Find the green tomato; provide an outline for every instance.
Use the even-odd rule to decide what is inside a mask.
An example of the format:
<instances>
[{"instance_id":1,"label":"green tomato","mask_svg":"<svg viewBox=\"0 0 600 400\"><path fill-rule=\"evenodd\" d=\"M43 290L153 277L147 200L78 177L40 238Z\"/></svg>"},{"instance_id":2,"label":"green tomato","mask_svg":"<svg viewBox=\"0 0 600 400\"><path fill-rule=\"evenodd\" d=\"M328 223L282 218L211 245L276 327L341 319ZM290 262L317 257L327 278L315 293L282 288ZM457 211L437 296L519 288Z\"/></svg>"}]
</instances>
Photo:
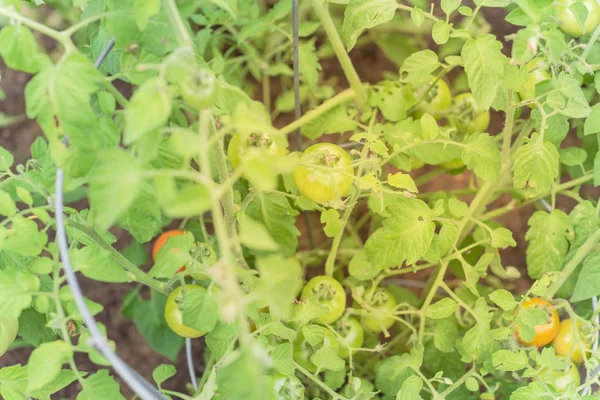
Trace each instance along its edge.
<instances>
[{"instance_id":1,"label":"green tomato","mask_svg":"<svg viewBox=\"0 0 600 400\"><path fill-rule=\"evenodd\" d=\"M565 391L569 385L576 387L580 386L581 381L577 366L572 361L568 361L569 365L568 369L565 371L561 371L544 368L539 371L539 380L543 381L547 385L552 386L559 394Z\"/></svg>"},{"instance_id":2,"label":"green tomato","mask_svg":"<svg viewBox=\"0 0 600 400\"><path fill-rule=\"evenodd\" d=\"M339 320L336 328L338 332L343 339L341 344L339 354L341 358L349 358L351 349L356 349L361 348L364 342L364 332L363 328L358 320L350 317L348 320Z\"/></svg>"},{"instance_id":3,"label":"green tomato","mask_svg":"<svg viewBox=\"0 0 600 400\"><path fill-rule=\"evenodd\" d=\"M308 282L302 291L301 300L314 302L319 305L324 306L328 309L328 313L313 320L317 323L324 324L331 324L341 317L344 312L346 305L346 294L344 289L340 283L332 277L326 276L316 276Z\"/></svg>"},{"instance_id":4,"label":"green tomato","mask_svg":"<svg viewBox=\"0 0 600 400\"><path fill-rule=\"evenodd\" d=\"M180 286L172 291L168 296L165 308L165 317L167 324L173 332L182 337L189 338L198 338L208 333L206 332L199 331L191 327L184 325L183 320L183 311L181 307L181 304L183 300L183 286ZM188 293L192 291L206 291L205 287L193 284L186 284L186 289Z\"/></svg>"},{"instance_id":5,"label":"green tomato","mask_svg":"<svg viewBox=\"0 0 600 400\"><path fill-rule=\"evenodd\" d=\"M532 99L536 97L536 85L540 82L551 79L551 77L546 68L543 59L539 58L535 58L526 64L527 69L529 72L529 77L526 83L524 84L522 90L518 93L522 101L528 100Z\"/></svg>"},{"instance_id":6,"label":"green tomato","mask_svg":"<svg viewBox=\"0 0 600 400\"><path fill-rule=\"evenodd\" d=\"M448 162L442 163L439 165L446 169L450 171L454 171L459 170L465 167L465 165L462 159L459 158Z\"/></svg>"},{"instance_id":7,"label":"green tomato","mask_svg":"<svg viewBox=\"0 0 600 400\"><path fill-rule=\"evenodd\" d=\"M302 154L299 165L294 169L293 174L294 183L302 195L316 202L325 203L338 198L345 196L353 184L354 170L352 166L352 160L346 151L337 145L329 143L318 143L307 148Z\"/></svg>"},{"instance_id":8,"label":"green tomato","mask_svg":"<svg viewBox=\"0 0 600 400\"><path fill-rule=\"evenodd\" d=\"M211 107L215 102L218 90L218 83L214 74L212 71L206 68L202 68L189 72L186 76L179 84L182 97L185 103L197 110L203 109Z\"/></svg>"},{"instance_id":9,"label":"green tomato","mask_svg":"<svg viewBox=\"0 0 600 400\"><path fill-rule=\"evenodd\" d=\"M574 0L560 0L559 4L555 6L556 10L556 16L561 30L573 37L579 37L585 34L592 33L600 23L600 5L594 0L582 0L578 1ZM587 8L588 14L584 24L583 29L570 7L576 3L581 4Z\"/></svg>"},{"instance_id":10,"label":"green tomato","mask_svg":"<svg viewBox=\"0 0 600 400\"><path fill-rule=\"evenodd\" d=\"M371 308L368 311L370 316L363 316L362 321L363 327L367 330L374 333L379 333L391 327L395 321L393 314L393 312L397 304L396 300L390 292L382 288L378 288L374 291L372 287L365 292L364 298Z\"/></svg>"},{"instance_id":11,"label":"green tomato","mask_svg":"<svg viewBox=\"0 0 600 400\"><path fill-rule=\"evenodd\" d=\"M271 376L272 388L271 397L267 400L304 400L304 386L298 378L294 375L286 376L279 374L275 374Z\"/></svg>"},{"instance_id":12,"label":"green tomato","mask_svg":"<svg viewBox=\"0 0 600 400\"><path fill-rule=\"evenodd\" d=\"M451 103L451 93L449 87L443 79L439 79L429 90L429 85L424 86L423 91L428 90L423 101L418 106L419 109L415 113L415 117L420 117L426 112L437 118L439 118L444 111L450 107ZM419 98L423 95L417 92L416 97Z\"/></svg>"},{"instance_id":13,"label":"green tomato","mask_svg":"<svg viewBox=\"0 0 600 400\"><path fill-rule=\"evenodd\" d=\"M480 110L472 94L470 93L463 93L456 96L454 100L458 110L457 114L464 118L457 119L455 124L457 128L465 130L469 135L477 132L484 132L488 129L490 122L490 113L486 110L484 111ZM468 119L468 122L464 123L464 119Z\"/></svg>"},{"instance_id":14,"label":"green tomato","mask_svg":"<svg viewBox=\"0 0 600 400\"><path fill-rule=\"evenodd\" d=\"M321 327L317 327L323 330L323 341L314 346L313 346L307 341L302 332L297 337L293 347L294 359L298 364L311 373L315 373L318 367L309 360L320 348L331 348L335 353L339 354L340 349L340 345L336 337L328 329Z\"/></svg>"},{"instance_id":15,"label":"green tomato","mask_svg":"<svg viewBox=\"0 0 600 400\"><path fill-rule=\"evenodd\" d=\"M237 169L241 163L243 156L247 153L249 148L255 148L260 149L271 154L284 156L286 154L287 142L286 137L279 135L269 135L268 133L260 134L251 133L245 141L241 134L235 134L231 139L227 151L227 157L234 170Z\"/></svg>"}]
</instances>

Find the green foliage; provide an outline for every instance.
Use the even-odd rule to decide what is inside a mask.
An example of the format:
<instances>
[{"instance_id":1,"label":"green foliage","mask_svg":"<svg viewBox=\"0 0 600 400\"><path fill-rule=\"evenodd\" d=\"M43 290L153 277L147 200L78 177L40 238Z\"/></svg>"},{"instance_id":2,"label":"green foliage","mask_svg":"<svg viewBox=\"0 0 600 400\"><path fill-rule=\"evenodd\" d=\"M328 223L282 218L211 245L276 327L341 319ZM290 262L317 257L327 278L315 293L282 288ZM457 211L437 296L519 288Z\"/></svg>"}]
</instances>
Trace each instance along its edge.
<instances>
[{"instance_id":1,"label":"green foliage","mask_svg":"<svg viewBox=\"0 0 600 400\"><path fill-rule=\"evenodd\" d=\"M81 387L78 399L123 399L119 382L105 368L89 375L75 367L81 353L103 368L111 365L90 341L90 334L65 279L56 236L56 172L63 170L64 213L71 263L76 273L101 285L126 284L132 288L124 298L83 300L93 316L116 302L152 350L175 362L185 342L170 329L165 319L166 294L192 280L206 288L180 296L183 325L205 333L203 356L195 361L205 367L197 393L170 387L168 380L183 371L162 363L151 376L165 396L200 399L322 399L347 400L593 398L599 378L592 376L558 396L557 380L544 382L541 373L562 374L568 364L549 347L539 351L519 344L536 338L536 327L548 322L547 309L523 307L524 300L542 297L564 318L591 319L590 299L600 295L600 206L591 186L600 186L600 85L596 11L577 2L567 10L585 34L577 37L561 23L566 17L555 2L488 0L469 5L460 1L312 0L300 4L298 60L293 59L291 1L89 0L55 2L0 0L0 55L8 68L31 75L24 91L27 118L35 120L45 135L32 143L30 161L14 149L0 149L0 355L24 345L34 346L27 364L0 368L1 399L48 399L70 384ZM299 300L303 283L318 274L335 278L349 299L339 321L319 326L339 289L324 285L310 289L311 302ZM305 161L294 143L296 131L302 133L302 149L318 142L338 143L349 156L347 168L339 168L340 153L319 152L310 160L311 174L294 174ZM307 188L336 180L351 182L347 192L308 198ZM344 344L346 319L358 320L365 332L359 348ZM502 37L489 33L499 14L486 22L491 7L507 8L507 25ZM293 61L299 62L301 119L290 123L295 106ZM581 370L594 371L599 358L597 350L586 356ZM99 67L93 63L113 37L117 44ZM525 233L510 219L514 209L529 221ZM156 236L175 227L185 232L160 243ZM21 117L0 114L0 125L11 125ZM516 282L523 270L535 282ZM543 199L546 211L529 211ZM99 323L100 335L117 339ZM239 155L230 144L233 137L241 145ZM145 243L155 241L151 258ZM106 340L118 353L121 343ZM11 102L9 90L0 99Z\"/></svg>"}]
</instances>

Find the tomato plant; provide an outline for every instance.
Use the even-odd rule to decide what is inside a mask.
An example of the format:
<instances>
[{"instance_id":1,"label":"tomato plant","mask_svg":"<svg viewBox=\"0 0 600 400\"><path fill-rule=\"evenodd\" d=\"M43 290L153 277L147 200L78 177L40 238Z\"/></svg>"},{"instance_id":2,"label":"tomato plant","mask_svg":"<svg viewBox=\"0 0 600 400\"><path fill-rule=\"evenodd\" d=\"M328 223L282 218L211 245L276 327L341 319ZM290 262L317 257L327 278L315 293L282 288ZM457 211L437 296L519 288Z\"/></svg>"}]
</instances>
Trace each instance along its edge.
<instances>
[{"instance_id":1,"label":"tomato plant","mask_svg":"<svg viewBox=\"0 0 600 400\"><path fill-rule=\"evenodd\" d=\"M588 0L576 1L572 0L560 1L556 8L556 16L560 29L564 32L574 37L579 37L585 34L591 34L600 22L600 6L596 1ZM578 7L575 12L585 11L583 14L576 15L572 6ZM581 15L586 15L582 19Z\"/></svg>"},{"instance_id":2,"label":"tomato plant","mask_svg":"<svg viewBox=\"0 0 600 400\"><path fill-rule=\"evenodd\" d=\"M345 196L353 183L354 172L350 156L340 147L330 143L320 143L311 146L303 152L300 163L294 170L293 175L294 181L299 191L305 196L311 200L318 202L326 202Z\"/></svg>"},{"instance_id":3,"label":"tomato plant","mask_svg":"<svg viewBox=\"0 0 600 400\"><path fill-rule=\"evenodd\" d=\"M346 320L341 320L338 324L338 331L342 339L340 345L339 355L343 358L348 358L354 349L358 349L361 348L364 342L364 331L360 322L354 318L350 318Z\"/></svg>"},{"instance_id":4,"label":"tomato plant","mask_svg":"<svg viewBox=\"0 0 600 400\"><path fill-rule=\"evenodd\" d=\"M194 291L206 291L206 289L199 285L187 284L185 287L186 294L184 294L184 286L181 286L173 290L168 296L164 311L164 316L169 328L179 336L187 338L197 338L206 334L206 332L200 331L188 326L183 323L183 317L182 304L187 293Z\"/></svg>"},{"instance_id":5,"label":"tomato plant","mask_svg":"<svg viewBox=\"0 0 600 400\"><path fill-rule=\"evenodd\" d=\"M330 352L324 354L336 356L339 356L340 345L337 339L332 332L325 328L317 326L313 326L313 331L320 332L312 339L312 343L308 341L304 333L300 333L293 346L293 353L295 362L308 371L314 373L318 370L318 366L313 361L313 356L321 350L326 350Z\"/></svg>"},{"instance_id":6,"label":"tomato plant","mask_svg":"<svg viewBox=\"0 0 600 400\"><path fill-rule=\"evenodd\" d=\"M218 87L214 73L209 68L203 68L188 72L180 84L181 94L184 102L195 109L204 109L212 106L216 99Z\"/></svg>"},{"instance_id":7,"label":"tomato plant","mask_svg":"<svg viewBox=\"0 0 600 400\"><path fill-rule=\"evenodd\" d=\"M542 310L545 315L545 321L534 326L533 329L535 333L532 340L523 340L519 334L519 330L517 327L516 334L520 343L526 346L533 346L542 347L550 343L556 336L559 330L559 319L557 311L553 309L553 307L551 303L545 300L538 298L533 298L523 302L521 306L525 309L532 308Z\"/></svg>"},{"instance_id":8,"label":"tomato plant","mask_svg":"<svg viewBox=\"0 0 600 400\"><path fill-rule=\"evenodd\" d=\"M363 316L362 323L365 329L371 332L378 333L390 328L394 323L395 319L393 313L397 304L396 300L390 292L382 288L375 289L371 288L365 292L364 299L366 303L366 307L368 316Z\"/></svg>"},{"instance_id":9,"label":"tomato plant","mask_svg":"<svg viewBox=\"0 0 600 400\"><path fill-rule=\"evenodd\" d=\"M575 322L571 319L563 319L560 324L558 331L552 343L557 355L569 358L575 363L580 364L583 360L583 354L585 353L586 357L590 357L593 338L590 338L590 328L586 325L584 325L582 330L582 322L580 321Z\"/></svg>"},{"instance_id":10,"label":"tomato plant","mask_svg":"<svg viewBox=\"0 0 600 400\"><path fill-rule=\"evenodd\" d=\"M556 392L561 393L565 391L568 387L575 388L579 386L581 382L581 378L576 365L572 362L568 362L567 367L559 370L551 369L541 369L538 373L540 381L556 390Z\"/></svg>"},{"instance_id":11,"label":"tomato plant","mask_svg":"<svg viewBox=\"0 0 600 400\"><path fill-rule=\"evenodd\" d=\"M304 287L301 294L301 299L310 302L317 304L327 310L325 314L315 318L315 322L325 324L329 324L334 322L341 317L344 312L346 304L346 294L341 284L333 278L326 276L318 276L311 279Z\"/></svg>"},{"instance_id":12,"label":"tomato plant","mask_svg":"<svg viewBox=\"0 0 600 400\"><path fill-rule=\"evenodd\" d=\"M291 1L97 0L57 1L0 0L0 365L0 398L14 399L80 398L85 399L161 398L262 400L267 399L563 399L586 400L600 396L597 307L600 260L600 78L600 6L593 0L398 1L394 0ZM141 366L123 353L140 351L145 355ZM106 322L120 312L119 329Z\"/></svg>"}]
</instances>

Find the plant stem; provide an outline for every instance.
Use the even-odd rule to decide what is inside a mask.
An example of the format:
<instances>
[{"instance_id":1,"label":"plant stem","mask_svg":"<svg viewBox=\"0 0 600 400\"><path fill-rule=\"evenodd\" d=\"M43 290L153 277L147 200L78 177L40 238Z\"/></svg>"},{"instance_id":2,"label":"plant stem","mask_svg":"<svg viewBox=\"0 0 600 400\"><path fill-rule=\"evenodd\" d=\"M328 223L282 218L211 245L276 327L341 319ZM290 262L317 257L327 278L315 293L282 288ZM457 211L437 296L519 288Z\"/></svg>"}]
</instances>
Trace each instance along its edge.
<instances>
[{"instance_id":1,"label":"plant stem","mask_svg":"<svg viewBox=\"0 0 600 400\"><path fill-rule=\"evenodd\" d=\"M308 378L320 387L327 393L330 395L332 400L349 400L345 397L340 395L334 391L330 388L317 377L309 372L301 366L298 363L294 362L295 369L299 371Z\"/></svg>"},{"instance_id":2,"label":"plant stem","mask_svg":"<svg viewBox=\"0 0 600 400\"><path fill-rule=\"evenodd\" d=\"M510 162L510 152L513 129L514 121L514 107L512 99L513 99L513 91L508 89L507 94L507 100L506 121L503 133L502 158L502 164L508 169Z\"/></svg>"},{"instance_id":3,"label":"plant stem","mask_svg":"<svg viewBox=\"0 0 600 400\"><path fill-rule=\"evenodd\" d=\"M76 51L76 47L68 36L56 30L39 23L28 18L20 14L6 8L0 8L0 15L4 15L25 25L47 36L52 38L63 45L68 52L72 51Z\"/></svg>"},{"instance_id":4,"label":"plant stem","mask_svg":"<svg viewBox=\"0 0 600 400\"><path fill-rule=\"evenodd\" d=\"M191 49L194 47L193 42L187 30L179 13L175 0L164 0L163 2L168 15L170 21L176 31L177 38L180 44Z\"/></svg>"},{"instance_id":5,"label":"plant stem","mask_svg":"<svg viewBox=\"0 0 600 400\"><path fill-rule=\"evenodd\" d=\"M565 266L559 275L558 279L554 282L547 295L549 298L553 298L562 285L585 258L589 254L600 239L600 230L598 230L589 237L584 243L575 253L573 257Z\"/></svg>"},{"instance_id":6,"label":"plant stem","mask_svg":"<svg viewBox=\"0 0 600 400\"><path fill-rule=\"evenodd\" d=\"M299 129L303 125L313 120L329 110L355 97L356 95L353 89L346 89L317 107L307 112L300 118L280 129L278 134L285 135L289 134Z\"/></svg>"},{"instance_id":7,"label":"plant stem","mask_svg":"<svg viewBox=\"0 0 600 400\"><path fill-rule=\"evenodd\" d=\"M67 219L67 225L78 230L86 235L102 248L110 252L117 262L120 265L129 272L131 273L136 281L146 285L157 291L165 294L169 294L169 289L165 283L154 279L150 277L144 272L133 264L116 250L99 235L95 230L80 223Z\"/></svg>"},{"instance_id":8,"label":"plant stem","mask_svg":"<svg viewBox=\"0 0 600 400\"><path fill-rule=\"evenodd\" d=\"M350 59L342 41L330 15L327 6L324 6L320 0L311 0L314 10L321 21L338 59L349 83L351 87L357 95L357 101L361 107L365 104L366 98L366 91Z\"/></svg>"}]
</instances>

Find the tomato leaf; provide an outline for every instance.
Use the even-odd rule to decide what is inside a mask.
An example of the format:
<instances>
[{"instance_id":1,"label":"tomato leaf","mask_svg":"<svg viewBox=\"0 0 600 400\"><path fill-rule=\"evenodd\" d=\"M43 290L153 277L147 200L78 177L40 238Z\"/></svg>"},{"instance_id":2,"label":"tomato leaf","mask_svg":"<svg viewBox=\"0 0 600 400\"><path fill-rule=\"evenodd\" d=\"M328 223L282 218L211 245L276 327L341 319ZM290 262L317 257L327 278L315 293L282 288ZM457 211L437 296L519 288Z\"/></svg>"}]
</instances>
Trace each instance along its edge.
<instances>
[{"instance_id":1,"label":"tomato leaf","mask_svg":"<svg viewBox=\"0 0 600 400\"><path fill-rule=\"evenodd\" d=\"M401 265L404 261L410 265L415 263L425 255L431 244L436 224L431 220L433 213L425 203L420 200L414 199L398 200L388 207L388 211L391 215L383 221L383 227L374 232L366 242L365 247L367 258L377 268L390 268Z\"/></svg>"},{"instance_id":2,"label":"tomato leaf","mask_svg":"<svg viewBox=\"0 0 600 400\"><path fill-rule=\"evenodd\" d=\"M495 368L502 371L518 371L527 368L529 365L529 360L525 351L521 349L520 351L504 350L499 350L492 354L492 362Z\"/></svg>"},{"instance_id":3,"label":"tomato leaf","mask_svg":"<svg viewBox=\"0 0 600 400\"><path fill-rule=\"evenodd\" d=\"M573 239L573 228L569 218L562 210L554 210L550 213L539 211L534 213L528 222L529 228L526 234L525 238L529 243L526 253L528 273L532 279L538 279L545 273L553 271L558 271L562 268L569 245L569 239Z\"/></svg>"},{"instance_id":4,"label":"tomato leaf","mask_svg":"<svg viewBox=\"0 0 600 400\"><path fill-rule=\"evenodd\" d=\"M203 332L211 332L215 327L219 318L219 308L216 300L208 291L202 290L194 290L187 293L183 307L183 321L184 325L191 327Z\"/></svg>"},{"instance_id":5,"label":"tomato leaf","mask_svg":"<svg viewBox=\"0 0 600 400\"><path fill-rule=\"evenodd\" d=\"M436 319L443 319L448 317L452 315L458 308L458 304L453 300L449 298L444 298L435 303L432 304L427 308L426 315L427 318Z\"/></svg>"},{"instance_id":6,"label":"tomato leaf","mask_svg":"<svg viewBox=\"0 0 600 400\"><path fill-rule=\"evenodd\" d=\"M120 392L119 385L115 379L109 375L109 370L101 370L85 379L86 385L79 395L77 397L78 400L91 400L101 398L120 400L125 400L125 398Z\"/></svg>"},{"instance_id":7,"label":"tomato leaf","mask_svg":"<svg viewBox=\"0 0 600 400\"><path fill-rule=\"evenodd\" d=\"M148 81L138 88L127 106L125 110L125 119L124 140L126 144L130 144L134 142L150 131L162 127L167 121L171 113L172 103L172 99L165 82L157 78Z\"/></svg>"},{"instance_id":8,"label":"tomato leaf","mask_svg":"<svg viewBox=\"0 0 600 400\"><path fill-rule=\"evenodd\" d=\"M467 167L475 172L478 177L486 181L493 182L497 182L499 178L501 163L501 155L496 142L491 136L486 133L478 133L470 136L462 153L462 159Z\"/></svg>"},{"instance_id":9,"label":"tomato leaf","mask_svg":"<svg viewBox=\"0 0 600 400\"><path fill-rule=\"evenodd\" d=\"M27 387L28 392L44 387L57 377L61 370L62 364L66 362L72 355L72 349L68 344L63 341L55 341L42 344L33 351L28 362Z\"/></svg>"},{"instance_id":10,"label":"tomato leaf","mask_svg":"<svg viewBox=\"0 0 600 400\"><path fill-rule=\"evenodd\" d=\"M8 67L12 69L19 70L29 73L36 73L44 65L50 64L50 60L41 50L34 36L29 28L23 24L17 24L19 25L7 26L0 31L0 55Z\"/></svg>"},{"instance_id":11,"label":"tomato leaf","mask_svg":"<svg viewBox=\"0 0 600 400\"><path fill-rule=\"evenodd\" d=\"M354 47L358 38L364 30L373 28L389 21L394 17L397 7L397 3L393 0L350 0L344 14L344 19L342 29L342 35L349 51Z\"/></svg>"},{"instance_id":12,"label":"tomato leaf","mask_svg":"<svg viewBox=\"0 0 600 400\"><path fill-rule=\"evenodd\" d=\"M467 40L461 52L467 75L470 88L478 105L481 110L486 110L490 107L503 80L504 70L507 60L505 56L501 53L502 44L496 40L495 36L487 34L473 39Z\"/></svg>"},{"instance_id":13,"label":"tomato leaf","mask_svg":"<svg viewBox=\"0 0 600 400\"><path fill-rule=\"evenodd\" d=\"M575 302L589 299L600 294L600 285L598 279L600 276L600 251L597 251L587 256L583 263L583 267L580 274L572 296L571 301Z\"/></svg>"},{"instance_id":14,"label":"tomato leaf","mask_svg":"<svg viewBox=\"0 0 600 400\"><path fill-rule=\"evenodd\" d=\"M514 174L514 187L520 189L526 190L526 193L531 197L545 193L551 186L554 180L558 176L559 170L559 154L557 148L551 143L542 141L538 133L534 133L529 141L515 152L514 157L514 163L511 169Z\"/></svg>"}]
</instances>

